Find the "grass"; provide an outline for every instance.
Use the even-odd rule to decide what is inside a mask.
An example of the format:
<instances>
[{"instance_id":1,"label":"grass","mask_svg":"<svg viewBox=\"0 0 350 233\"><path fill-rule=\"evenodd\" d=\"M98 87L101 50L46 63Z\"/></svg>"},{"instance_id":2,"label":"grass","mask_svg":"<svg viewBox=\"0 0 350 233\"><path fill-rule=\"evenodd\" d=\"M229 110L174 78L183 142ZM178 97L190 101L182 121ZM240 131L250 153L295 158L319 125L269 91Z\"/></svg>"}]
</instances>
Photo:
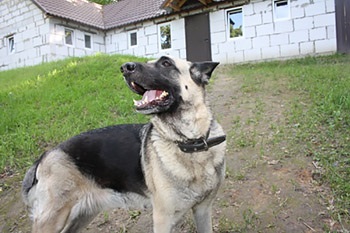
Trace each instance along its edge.
<instances>
[{"instance_id":1,"label":"grass","mask_svg":"<svg viewBox=\"0 0 350 233\"><path fill-rule=\"evenodd\" d=\"M291 148L296 148L301 156L310 156L313 160L315 165L321 174L320 182L325 183L331 187L335 199L333 204L337 207L333 210L333 216L337 219L349 222L350 198L350 56L336 55L321 57L309 57L302 59L233 66L231 71L233 75L245 77L241 89L246 94L268 91L272 90L272 94L288 94L291 98L289 102L290 108L285 111L286 123L286 128L271 126L271 130L276 131L273 140L277 142L283 140L287 141ZM234 136L235 140L234 144L240 146L254 146L251 142L257 141L258 135L250 133L247 135L242 132ZM262 103L256 102L251 108L260 114L264 113L264 109L270 107ZM239 121L236 125L243 123Z\"/></svg>"},{"instance_id":2,"label":"grass","mask_svg":"<svg viewBox=\"0 0 350 233\"><path fill-rule=\"evenodd\" d=\"M76 58L30 67L0 72L0 114L1 118L0 127L0 173L9 170L27 168L43 151L72 136L86 130L121 123L141 122L146 119L140 114L135 113L132 100L135 96L126 86L120 72L120 65L128 61L145 61L145 59L125 56L117 56L97 55L92 57Z\"/></svg>"}]
</instances>

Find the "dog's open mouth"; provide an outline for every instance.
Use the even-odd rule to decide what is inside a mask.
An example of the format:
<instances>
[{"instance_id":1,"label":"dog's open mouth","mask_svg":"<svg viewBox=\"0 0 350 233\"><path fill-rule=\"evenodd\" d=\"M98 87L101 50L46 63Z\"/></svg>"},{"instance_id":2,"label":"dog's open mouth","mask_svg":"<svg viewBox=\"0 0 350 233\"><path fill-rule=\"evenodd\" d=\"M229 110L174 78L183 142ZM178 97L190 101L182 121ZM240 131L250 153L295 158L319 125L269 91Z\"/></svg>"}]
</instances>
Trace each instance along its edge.
<instances>
[{"instance_id":1,"label":"dog's open mouth","mask_svg":"<svg viewBox=\"0 0 350 233\"><path fill-rule=\"evenodd\" d=\"M151 109L157 107L164 107L170 104L171 104L170 97L169 93L167 91L163 90L149 90L145 89L140 85L134 82L131 82L131 87L137 94L142 95L142 99L140 100L134 100L134 106L135 104L137 110L142 110Z\"/></svg>"}]
</instances>

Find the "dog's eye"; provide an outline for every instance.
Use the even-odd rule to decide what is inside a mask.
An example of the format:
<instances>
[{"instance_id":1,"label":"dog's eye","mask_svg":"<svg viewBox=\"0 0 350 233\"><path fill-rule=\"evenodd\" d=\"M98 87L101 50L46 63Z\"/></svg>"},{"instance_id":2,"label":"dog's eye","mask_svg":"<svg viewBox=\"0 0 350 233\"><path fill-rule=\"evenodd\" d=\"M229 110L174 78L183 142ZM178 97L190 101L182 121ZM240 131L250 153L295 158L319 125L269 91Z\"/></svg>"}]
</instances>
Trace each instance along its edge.
<instances>
[{"instance_id":1,"label":"dog's eye","mask_svg":"<svg viewBox=\"0 0 350 233\"><path fill-rule=\"evenodd\" d=\"M172 65L169 61L166 60L162 62L162 64L164 67L168 67Z\"/></svg>"}]
</instances>

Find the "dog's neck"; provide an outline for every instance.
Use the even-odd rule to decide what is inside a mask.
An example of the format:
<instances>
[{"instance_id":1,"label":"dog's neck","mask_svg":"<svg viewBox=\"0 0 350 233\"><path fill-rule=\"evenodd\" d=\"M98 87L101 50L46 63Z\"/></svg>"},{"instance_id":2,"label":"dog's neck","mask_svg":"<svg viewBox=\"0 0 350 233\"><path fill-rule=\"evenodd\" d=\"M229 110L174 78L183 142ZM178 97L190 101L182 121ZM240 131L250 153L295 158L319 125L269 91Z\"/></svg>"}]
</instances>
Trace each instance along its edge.
<instances>
[{"instance_id":1,"label":"dog's neck","mask_svg":"<svg viewBox=\"0 0 350 233\"><path fill-rule=\"evenodd\" d=\"M151 120L154 127L161 136L165 139L173 141L184 141L206 137L210 129L212 119L212 115L208 106L202 104L194 105L188 108L179 107L175 114L165 114L155 115Z\"/></svg>"}]
</instances>

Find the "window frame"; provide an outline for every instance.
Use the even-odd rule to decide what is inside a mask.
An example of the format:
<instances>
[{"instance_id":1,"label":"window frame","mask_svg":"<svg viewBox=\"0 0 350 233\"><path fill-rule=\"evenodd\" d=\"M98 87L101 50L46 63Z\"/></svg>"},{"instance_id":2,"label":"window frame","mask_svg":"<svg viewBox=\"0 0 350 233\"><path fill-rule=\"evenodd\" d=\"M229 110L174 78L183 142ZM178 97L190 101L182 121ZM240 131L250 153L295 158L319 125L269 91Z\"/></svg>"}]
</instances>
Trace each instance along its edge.
<instances>
[{"instance_id":1,"label":"window frame","mask_svg":"<svg viewBox=\"0 0 350 233\"><path fill-rule=\"evenodd\" d=\"M243 7L234 7L236 8L231 8L226 10L225 12L225 16L226 30L228 40L235 40L244 38L244 33L245 35L244 28L244 20ZM231 37L231 33L230 28L231 23L229 22L230 20L230 14L233 13L237 13L240 12L242 16L241 19L242 22L241 23L242 28L241 31L242 35L234 37Z\"/></svg>"},{"instance_id":2,"label":"window frame","mask_svg":"<svg viewBox=\"0 0 350 233\"><path fill-rule=\"evenodd\" d=\"M291 15L291 13L290 0L273 0L273 17L275 21L287 20L290 19ZM278 13L277 12L279 11L277 5L279 3L286 3L287 5L287 15L283 17L278 17Z\"/></svg>"},{"instance_id":3,"label":"window frame","mask_svg":"<svg viewBox=\"0 0 350 233\"><path fill-rule=\"evenodd\" d=\"M7 43L8 54L14 54L15 52L15 39L14 35L10 35L9 37L8 35L6 39Z\"/></svg>"},{"instance_id":4,"label":"window frame","mask_svg":"<svg viewBox=\"0 0 350 233\"><path fill-rule=\"evenodd\" d=\"M93 38L92 34L88 33L84 33L84 48L90 50L94 49L93 48ZM90 47L87 47L86 44L86 36L89 36L90 38Z\"/></svg>"},{"instance_id":5,"label":"window frame","mask_svg":"<svg viewBox=\"0 0 350 233\"><path fill-rule=\"evenodd\" d=\"M64 44L68 46L73 47L75 46L75 33L74 29L68 28L64 28ZM72 44L67 43L67 31L70 31L71 33L71 40Z\"/></svg>"},{"instance_id":6,"label":"window frame","mask_svg":"<svg viewBox=\"0 0 350 233\"><path fill-rule=\"evenodd\" d=\"M136 30L132 30L134 31L129 31L128 34L128 44L130 48L137 47L138 45L138 34ZM132 34L136 34L136 44L132 45L132 40L131 36Z\"/></svg>"},{"instance_id":7,"label":"window frame","mask_svg":"<svg viewBox=\"0 0 350 233\"><path fill-rule=\"evenodd\" d=\"M170 50L172 49L172 26L171 22L165 22L167 23L158 24L158 35L159 43L159 47L161 51ZM168 48L162 48L161 30L162 29L160 28L165 26L169 26L170 28L170 47Z\"/></svg>"}]
</instances>

